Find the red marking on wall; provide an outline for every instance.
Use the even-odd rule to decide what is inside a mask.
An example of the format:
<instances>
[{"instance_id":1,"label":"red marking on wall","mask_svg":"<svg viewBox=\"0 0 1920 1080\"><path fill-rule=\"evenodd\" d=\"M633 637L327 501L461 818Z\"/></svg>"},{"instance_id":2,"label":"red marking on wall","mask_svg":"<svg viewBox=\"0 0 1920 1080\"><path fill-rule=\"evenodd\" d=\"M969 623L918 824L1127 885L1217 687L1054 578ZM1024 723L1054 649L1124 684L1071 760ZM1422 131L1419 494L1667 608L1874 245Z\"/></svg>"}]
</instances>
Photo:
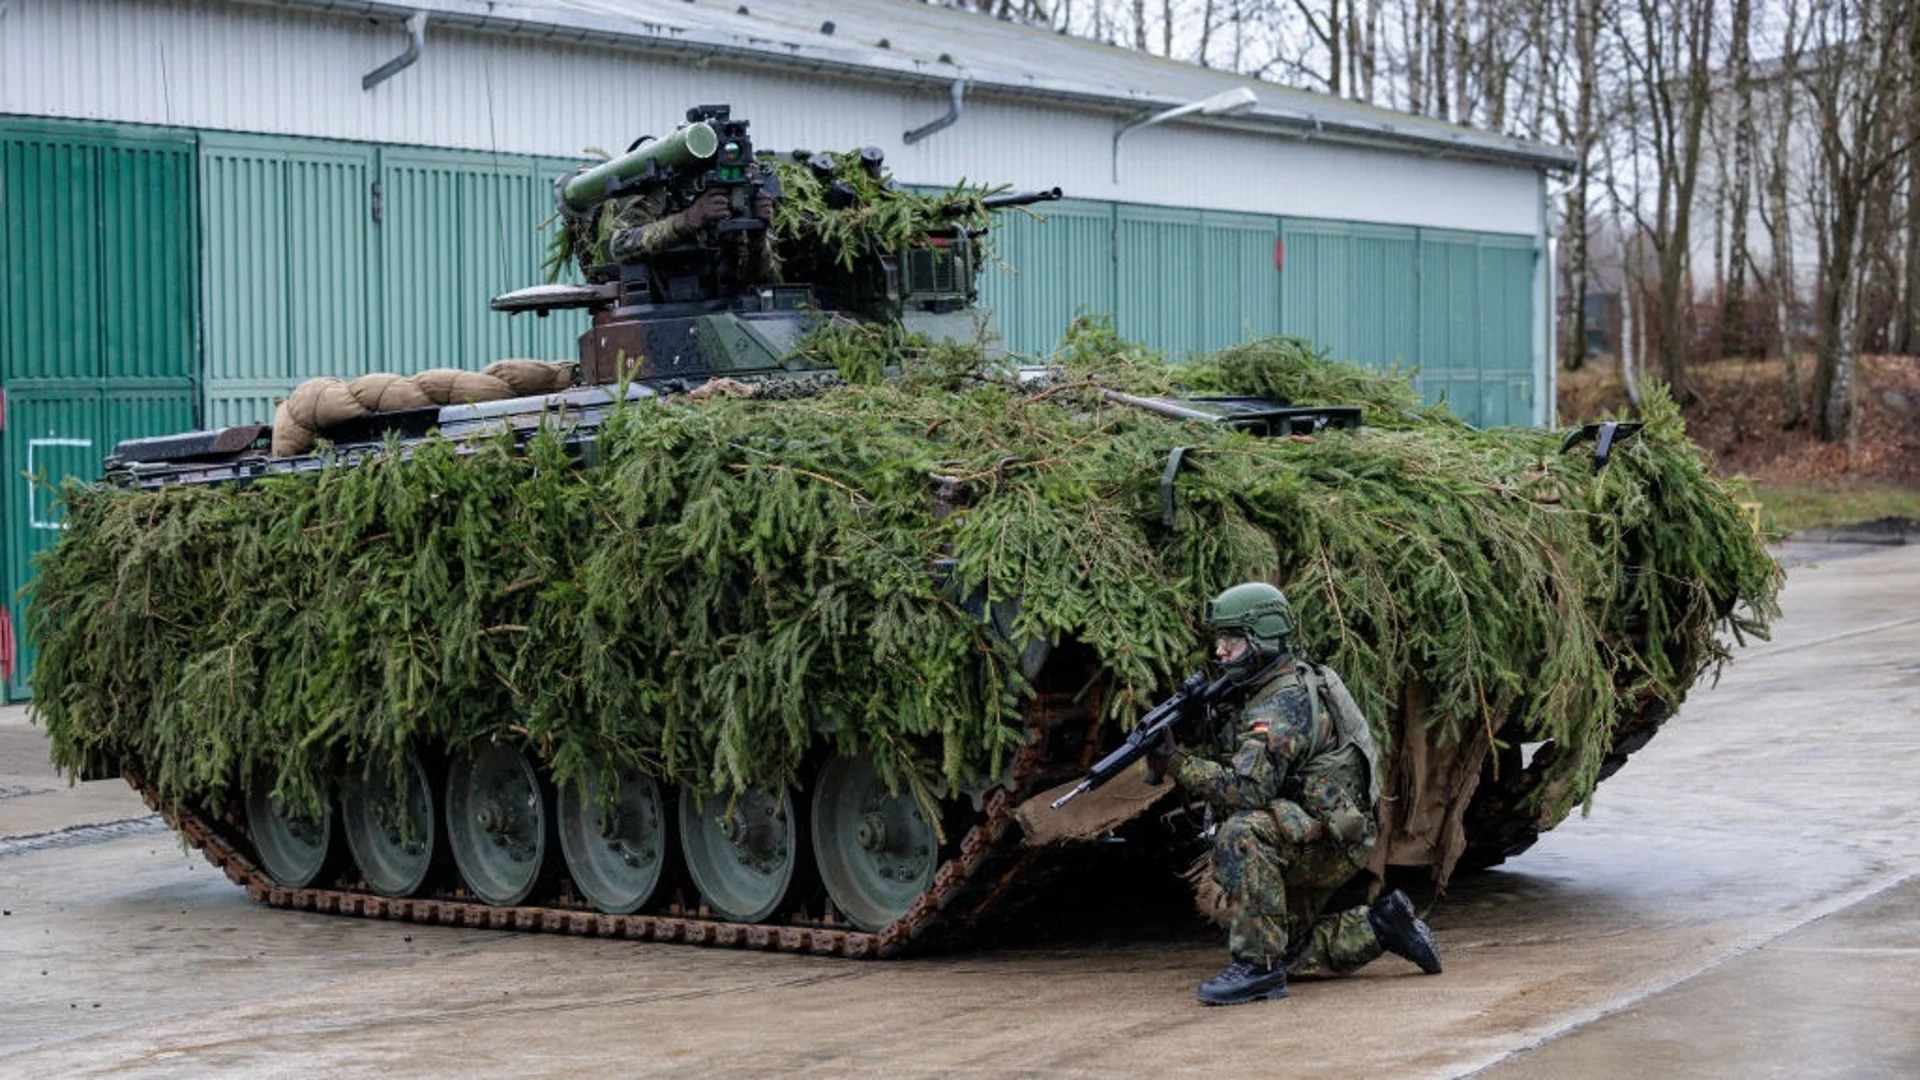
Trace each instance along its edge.
<instances>
[{"instance_id":1,"label":"red marking on wall","mask_svg":"<svg viewBox=\"0 0 1920 1080\"><path fill-rule=\"evenodd\" d=\"M1276 238L1273 249L1274 266L1277 271L1284 269L1284 240Z\"/></svg>"}]
</instances>

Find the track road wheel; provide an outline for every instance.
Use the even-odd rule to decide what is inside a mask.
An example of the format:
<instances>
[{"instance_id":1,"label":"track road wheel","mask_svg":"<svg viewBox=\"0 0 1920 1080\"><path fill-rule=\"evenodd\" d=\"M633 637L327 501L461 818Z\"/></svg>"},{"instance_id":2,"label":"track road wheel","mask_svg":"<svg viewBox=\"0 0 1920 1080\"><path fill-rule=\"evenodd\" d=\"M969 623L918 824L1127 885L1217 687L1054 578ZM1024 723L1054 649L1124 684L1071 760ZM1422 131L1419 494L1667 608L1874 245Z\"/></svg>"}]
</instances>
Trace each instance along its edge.
<instances>
[{"instance_id":1,"label":"track road wheel","mask_svg":"<svg viewBox=\"0 0 1920 1080\"><path fill-rule=\"evenodd\" d=\"M356 788L343 797L341 817L348 845L359 871L373 892L386 897L409 897L422 887L432 866L437 836L432 794L427 773L416 753L407 752L397 778L384 760L372 763Z\"/></svg>"},{"instance_id":2,"label":"track road wheel","mask_svg":"<svg viewBox=\"0 0 1920 1080\"><path fill-rule=\"evenodd\" d=\"M558 793L558 818L560 843L573 885L600 911L612 914L630 914L646 904L658 889L671 858L671 833L667 805L654 778L623 768L618 775L619 789L611 805L601 806L602 789L597 776L584 785L569 783Z\"/></svg>"},{"instance_id":3,"label":"track road wheel","mask_svg":"<svg viewBox=\"0 0 1920 1080\"><path fill-rule=\"evenodd\" d=\"M519 749L496 743L478 748L470 757L456 757L449 767L446 797L447 834L455 864L468 889L483 902L495 906L514 906L525 900L540 881L546 860L549 817L539 774Z\"/></svg>"},{"instance_id":4,"label":"track road wheel","mask_svg":"<svg viewBox=\"0 0 1920 1080\"><path fill-rule=\"evenodd\" d=\"M290 813L279 798L269 793L269 785L261 783L248 793L246 804L247 827L261 866L276 883L289 888L304 888L313 884L330 865L333 848L333 812L330 805L323 805L319 816Z\"/></svg>"},{"instance_id":5,"label":"track road wheel","mask_svg":"<svg viewBox=\"0 0 1920 1080\"><path fill-rule=\"evenodd\" d=\"M690 790L682 789L679 803L679 831L687 869L708 907L725 919L736 922L759 922L776 912L796 877L796 870L808 853L803 821L795 812L791 795L752 790L736 796L708 795L702 801Z\"/></svg>"},{"instance_id":6,"label":"track road wheel","mask_svg":"<svg viewBox=\"0 0 1920 1080\"><path fill-rule=\"evenodd\" d=\"M819 774L812 798L813 841L821 880L829 896L849 921L862 930L875 933L905 913L916 898L931 886L938 863L938 833L910 792L889 793L869 758L838 756L828 761Z\"/></svg>"}]
</instances>

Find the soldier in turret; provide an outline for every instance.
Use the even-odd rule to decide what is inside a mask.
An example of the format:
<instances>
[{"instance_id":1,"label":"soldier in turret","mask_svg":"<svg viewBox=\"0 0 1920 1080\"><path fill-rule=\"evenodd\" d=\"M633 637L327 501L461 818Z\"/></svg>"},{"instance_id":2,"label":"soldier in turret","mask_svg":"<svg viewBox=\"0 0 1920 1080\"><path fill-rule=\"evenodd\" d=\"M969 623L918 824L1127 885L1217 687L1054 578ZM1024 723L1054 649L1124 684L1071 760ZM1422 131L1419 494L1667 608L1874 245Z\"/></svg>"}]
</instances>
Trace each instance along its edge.
<instances>
[{"instance_id":1,"label":"soldier in turret","mask_svg":"<svg viewBox=\"0 0 1920 1080\"><path fill-rule=\"evenodd\" d=\"M716 188L705 189L688 201L669 184L649 184L636 194L610 201L599 216L597 241L592 250L593 262L604 265L647 258L678 246L696 244L730 249L739 283L745 286L780 281L769 228L720 235L714 226L732 216L729 192ZM754 197L753 216L771 225L774 198L762 188Z\"/></svg>"},{"instance_id":2,"label":"soldier in turret","mask_svg":"<svg viewBox=\"0 0 1920 1080\"><path fill-rule=\"evenodd\" d=\"M1207 606L1206 623L1215 636L1214 659L1242 686L1244 704L1207 746L1184 749L1166 743L1149 768L1173 776L1185 792L1209 804L1219 822L1213 849L1213 876L1228 910L1230 965L1199 987L1198 998L1205 1004L1234 1004L1286 996L1288 975L1348 974L1388 951L1410 960L1430 975L1442 970L1436 943L1404 894L1396 890L1369 904L1323 914L1322 907L1365 865L1376 838L1377 756L1369 729L1336 674L1294 652L1295 618L1281 589L1253 581L1227 589Z\"/></svg>"}]
</instances>

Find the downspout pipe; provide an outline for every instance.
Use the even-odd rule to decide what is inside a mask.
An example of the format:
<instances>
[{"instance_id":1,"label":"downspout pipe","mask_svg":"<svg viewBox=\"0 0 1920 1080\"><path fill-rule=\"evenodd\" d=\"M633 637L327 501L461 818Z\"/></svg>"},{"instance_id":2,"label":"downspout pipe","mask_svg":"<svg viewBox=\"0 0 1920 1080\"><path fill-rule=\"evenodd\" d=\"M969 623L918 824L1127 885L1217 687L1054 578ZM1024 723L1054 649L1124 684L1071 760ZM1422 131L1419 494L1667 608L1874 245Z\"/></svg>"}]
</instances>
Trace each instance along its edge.
<instances>
[{"instance_id":1,"label":"downspout pipe","mask_svg":"<svg viewBox=\"0 0 1920 1080\"><path fill-rule=\"evenodd\" d=\"M405 24L410 40L405 50L376 69L364 75L362 81L363 91L369 91L413 64L418 60L424 49L424 31L428 16L426 10L417 10L407 19Z\"/></svg>"},{"instance_id":2,"label":"downspout pipe","mask_svg":"<svg viewBox=\"0 0 1920 1080\"><path fill-rule=\"evenodd\" d=\"M961 116L964 106L964 96L968 80L963 76L954 81L950 88L950 107L947 114L923 126L904 133L903 140L906 145L912 145L954 124Z\"/></svg>"}]
</instances>

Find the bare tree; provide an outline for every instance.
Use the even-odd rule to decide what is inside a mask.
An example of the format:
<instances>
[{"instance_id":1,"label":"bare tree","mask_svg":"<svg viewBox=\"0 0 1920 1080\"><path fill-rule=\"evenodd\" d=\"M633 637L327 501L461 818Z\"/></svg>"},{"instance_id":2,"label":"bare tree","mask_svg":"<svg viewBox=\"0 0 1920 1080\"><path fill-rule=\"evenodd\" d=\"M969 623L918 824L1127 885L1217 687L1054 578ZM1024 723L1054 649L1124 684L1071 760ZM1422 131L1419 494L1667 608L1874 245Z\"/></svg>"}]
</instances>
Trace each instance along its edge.
<instances>
[{"instance_id":1,"label":"bare tree","mask_svg":"<svg viewBox=\"0 0 1920 1080\"><path fill-rule=\"evenodd\" d=\"M1340 0L1332 0L1328 11L1319 11L1303 0L1292 0L1294 7L1304 21L1306 30L1326 53L1326 73L1322 78L1328 91L1337 96L1342 92L1343 44L1343 22Z\"/></svg>"},{"instance_id":2,"label":"bare tree","mask_svg":"<svg viewBox=\"0 0 1920 1080\"><path fill-rule=\"evenodd\" d=\"M1450 16L1445 28L1450 35L1449 48L1453 58L1452 71L1453 83L1451 99L1453 103L1456 117L1464 124L1472 116L1468 100L1468 89L1472 84L1471 39L1469 24L1468 0L1452 0Z\"/></svg>"},{"instance_id":3,"label":"bare tree","mask_svg":"<svg viewBox=\"0 0 1920 1080\"><path fill-rule=\"evenodd\" d=\"M1359 57L1358 84L1360 98L1371 103L1378 100L1375 95L1379 65L1379 54L1382 13L1382 0L1367 0L1366 14L1357 51Z\"/></svg>"},{"instance_id":4,"label":"bare tree","mask_svg":"<svg viewBox=\"0 0 1920 1080\"><path fill-rule=\"evenodd\" d=\"M1819 224L1823 251L1820 342L1813 383L1815 433L1825 442L1851 438L1858 392L1855 367L1859 345L1865 217L1878 185L1888 182L1909 146L1906 121L1898 115L1909 34L1914 17L1911 0L1818 0L1810 19L1817 57L1805 76L1805 86L1819 126L1818 157L1827 205Z\"/></svg>"},{"instance_id":5,"label":"bare tree","mask_svg":"<svg viewBox=\"0 0 1920 1080\"><path fill-rule=\"evenodd\" d=\"M1568 368L1579 368L1584 361L1587 333L1585 296L1588 289L1589 246L1588 209L1592 191L1592 161L1596 139L1595 112L1598 84L1598 48L1599 0L1573 0L1573 51L1577 73L1570 119L1564 109L1559 110L1559 127L1570 134L1576 162L1572 188L1565 198L1565 235L1568 246L1569 290L1573 297L1570 345L1564 354Z\"/></svg>"},{"instance_id":6,"label":"bare tree","mask_svg":"<svg viewBox=\"0 0 1920 1080\"><path fill-rule=\"evenodd\" d=\"M1920 355L1920 150L1909 150L1907 157L1906 184L1905 269L1903 317L1900 351L1910 355ZM1920 19L1909 29L1907 50L1906 95L1907 139L1910 145L1920 145Z\"/></svg>"},{"instance_id":7,"label":"bare tree","mask_svg":"<svg viewBox=\"0 0 1920 1080\"><path fill-rule=\"evenodd\" d=\"M1800 64L1807 30L1801 21L1798 0L1787 0L1785 7L1786 22L1778 74L1772 83L1770 127L1771 142L1766 179L1767 201L1763 217L1769 233L1773 283L1775 338L1786 369L1788 414L1784 427L1790 430L1805 423L1800 386L1796 313L1798 287L1793 250L1791 207L1789 193Z\"/></svg>"},{"instance_id":8,"label":"bare tree","mask_svg":"<svg viewBox=\"0 0 1920 1080\"><path fill-rule=\"evenodd\" d=\"M1638 207L1635 211L1658 258L1662 377L1679 400L1689 398L1685 367L1687 339L1684 297L1688 275L1694 195L1698 176L1703 124L1711 94L1711 32L1715 0L1635 0L1633 8L1617 10L1611 23L1622 54L1629 58L1633 82L1640 87L1656 179L1653 215L1649 221Z\"/></svg>"},{"instance_id":9,"label":"bare tree","mask_svg":"<svg viewBox=\"0 0 1920 1080\"><path fill-rule=\"evenodd\" d=\"M1426 89L1425 44L1428 39L1426 30L1427 8L1421 0L1401 5L1401 31L1406 50L1405 81L1407 92L1407 110L1415 114L1425 114L1428 100Z\"/></svg>"},{"instance_id":10,"label":"bare tree","mask_svg":"<svg viewBox=\"0 0 1920 1080\"><path fill-rule=\"evenodd\" d=\"M1746 282L1749 259L1747 234L1753 176L1753 154L1756 138L1751 77L1751 0L1733 0L1729 63L1735 100L1734 161L1730 212L1732 233L1729 245L1729 266L1721 318L1723 354L1732 356L1746 353Z\"/></svg>"}]
</instances>

